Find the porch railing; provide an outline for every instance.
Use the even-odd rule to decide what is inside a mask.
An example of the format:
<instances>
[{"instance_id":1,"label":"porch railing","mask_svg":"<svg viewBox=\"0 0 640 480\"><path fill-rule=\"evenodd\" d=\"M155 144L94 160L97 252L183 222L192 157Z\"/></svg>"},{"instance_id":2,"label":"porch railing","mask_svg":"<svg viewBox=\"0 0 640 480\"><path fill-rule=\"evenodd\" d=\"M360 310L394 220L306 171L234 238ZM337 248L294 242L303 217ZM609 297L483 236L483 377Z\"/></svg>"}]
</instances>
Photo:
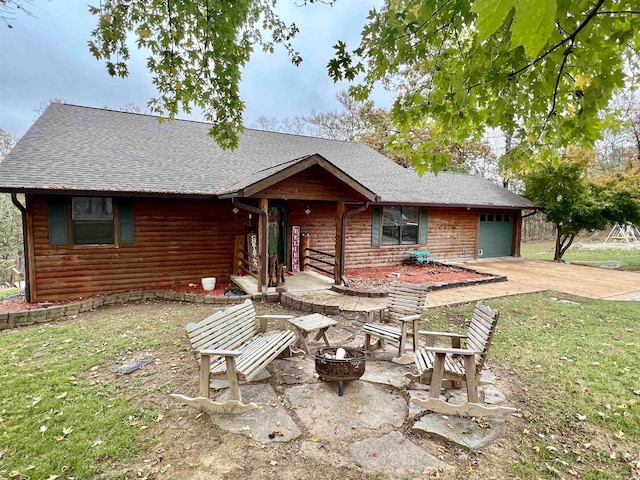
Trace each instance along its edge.
<instances>
[{"instance_id":1,"label":"porch railing","mask_svg":"<svg viewBox=\"0 0 640 480\"><path fill-rule=\"evenodd\" d=\"M303 269L310 268L323 273L331 277L334 277L335 255L325 252L310 248L305 248L303 251L304 255L304 259L302 263ZM323 268L324 265L330 266L330 270ZM317 264L321 264L323 266L318 266Z\"/></svg>"},{"instance_id":2,"label":"porch railing","mask_svg":"<svg viewBox=\"0 0 640 480\"><path fill-rule=\"evenodd\" d=\"M242 275L243 274L250 275L257 279L260 279L261 257L258 253L256 257L246 250L245 245L244 237L236 237L236 241L234 251L235 263L234 261L235 269L235 273Z\"/></svg>"}]
</instances>

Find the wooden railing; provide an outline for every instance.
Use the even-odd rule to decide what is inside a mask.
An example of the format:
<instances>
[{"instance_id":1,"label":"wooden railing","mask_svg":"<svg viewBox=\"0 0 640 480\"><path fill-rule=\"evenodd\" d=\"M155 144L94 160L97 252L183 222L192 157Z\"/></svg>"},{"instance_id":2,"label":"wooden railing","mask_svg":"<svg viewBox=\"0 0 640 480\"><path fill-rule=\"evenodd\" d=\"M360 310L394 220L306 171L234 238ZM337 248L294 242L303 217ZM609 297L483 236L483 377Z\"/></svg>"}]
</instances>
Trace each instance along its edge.
<instances>
[{"instance_id":1,"label":"wooden railing","mask_svg":"<svg viewBox=\"0 0 640 480\"><path fill-rule=\"evenodd\" d=\"M261 261L261 255L255 256L251 255L246 249L245 244L245 240L243 236L239 236L235 238L234 253L234 274L244 274L252 276L257 279L260 279Z\"/></svg>"},{"instance_id":2,"label":"wooden railing","mask_svg":"<svg viewBox=\"0 0 640 480\"><path fill-rule=\"evenodd\" d=\"M305 248L303 251L303 261L302 263L303 269L311 268L332 277L334 276L335 259L335 255L310 248ZM332 269L328 270L313 263L317 263L328 266Z\"/></svg>"}]
</instances>

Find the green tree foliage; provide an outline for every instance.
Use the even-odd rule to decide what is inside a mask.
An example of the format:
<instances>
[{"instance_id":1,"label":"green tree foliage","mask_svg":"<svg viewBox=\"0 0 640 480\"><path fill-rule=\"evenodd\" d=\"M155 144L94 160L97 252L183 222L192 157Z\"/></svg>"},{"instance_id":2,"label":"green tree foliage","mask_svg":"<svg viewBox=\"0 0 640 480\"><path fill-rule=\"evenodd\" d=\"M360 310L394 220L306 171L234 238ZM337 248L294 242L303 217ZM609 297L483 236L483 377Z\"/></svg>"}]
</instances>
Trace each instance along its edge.
<instances>
[{"instance_id":1,"label":"green tree foliage","mask_svg":"<svg viewBox=\"0 0 640 480\"><path fill-rule=\"evenodd\" d=\"M16 265L22 253L22 224L20 212L13 204L11 200L10 194L0 193L0 284L6 282L10 277L10 269ZM16 142L16 138L0 128L0 163Z\"/></svg>"},{"instance_id":2,"label":"green tree foliage","mask_svg":"<svg viewBox=\"0 0 640 480\"><path fill-rule=\"evenodd\" d=\"M297 65L303 60L290 42L297 32L296 24L286 25L274 11L276 0L236 0L220 1L198 0L153 0L142 2L135 0L102 0L99 7L90 7L90 11L97 16L98 24L89 43L90 50L97 59L104 60L110 75L124 77L128 76L129 36L134 36L137 46L149 52L147 67L151 74L159 96L150 100L148 106L152 113L174 118L181 110L189 114L194 106L200 108L206 120L212 122L211 134L222 147L235 148L238 142L238 133L242 130L244 105L239 93L242 68L246 65L256 45L272 52L277 44L285 47L293 63Z\"/></svg>"},{"instance_id":3,"label":"green tree foliage","mask_svg":"<svg viewBox=\"0 0 640 480\"><path fill-rule=\"evenodd\" d=\"M625 179L624 175L593 178L588 177L589 169L594 167L595 160L593 152L575 148L569 148L560 162L549 161L539 168L525 176L525 196L541 207L546 221L553 223L557 232L554 260L559 261L581 231L602 229L612 222L627 222L636 223L640 222L640 197L638 188L640 176L635 177L635 180Z\"/></svg>"},{"instance_id":4,"label":"green tree foliage","mask_svg":"<svg viewBox=\"0 0 640 480\"><path fill-rule=\"evenodd\" d=\"M406 142L412 153L412 161L418 165L438 169L446 162L447 152L438 151L435 147L454 143L461 144L469 138L479 138L487 127L497 128L520 141L508 154L511 168L531 161L531 153L544 153L571 144L591 145L603 126L598 114L607 104L613 92L624 87L629 64L636 61L635 52L640 49L640 10L625 0L387 0L381 9L372 11L362 32L360 45L352 51L341 41L335 46L336 54L327 67L334 80L344 79L361 81L353 90L359 99L367 98L377 82L407 66L421 69L426 75L427 83L399 97L393 106L393 120L398 129L396 142ZM408 139L414 130L427 124L433 136L423 144L411 145Z\"/></svg>"}]
</instances>

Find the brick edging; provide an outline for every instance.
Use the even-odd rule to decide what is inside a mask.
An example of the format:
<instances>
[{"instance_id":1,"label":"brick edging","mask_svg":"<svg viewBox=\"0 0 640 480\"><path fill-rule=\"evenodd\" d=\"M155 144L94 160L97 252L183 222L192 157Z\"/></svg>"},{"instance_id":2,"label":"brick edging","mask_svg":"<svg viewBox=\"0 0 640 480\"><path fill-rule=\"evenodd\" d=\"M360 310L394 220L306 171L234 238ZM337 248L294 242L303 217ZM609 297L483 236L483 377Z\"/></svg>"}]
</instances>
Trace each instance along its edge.
<instances>
[{"instance_id":1,"label":"brick edging","mask_svg":"<svg viewBox=\"0 0 640 480\"><path fill-rule=\"evenodd\" d=\"M62 305L53 305L48 307L12 312L0 312L0 331L17 327L62 320L68 317L109 305L117 305L144 300L161 300L218 305L230 305L240 303L247 299L257 299L252 295L232 296L213 296L189 293L160 290L125 292L93 297ZM274 295L268 296L267 301L277 301L279 294L274 299ZM261 299L261 295L256 298Z\"/></svg>"},{"instance_id":2,"label":"brick edging","mask_svg":"<svg viewBox=\"0 0 640 480\"><path fill-rule=\"evenodd\" d=\"M288 292L283 292L280 297L280 303L284 306L292 309L310 313L319 313L329 315L338 315L341 311L339 303L325 302L316 302L308 301L293 294Z\"/></svg>"}]
</instances>

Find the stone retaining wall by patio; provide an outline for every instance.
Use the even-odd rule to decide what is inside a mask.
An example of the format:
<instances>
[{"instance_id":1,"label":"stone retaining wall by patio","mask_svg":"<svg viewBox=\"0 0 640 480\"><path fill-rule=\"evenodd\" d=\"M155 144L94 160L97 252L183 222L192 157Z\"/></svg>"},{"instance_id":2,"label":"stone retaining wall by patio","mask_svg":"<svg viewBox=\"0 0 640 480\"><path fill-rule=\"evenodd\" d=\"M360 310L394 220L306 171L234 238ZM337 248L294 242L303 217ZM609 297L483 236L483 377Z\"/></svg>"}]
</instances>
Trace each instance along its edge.
<instances>
[{"instance_id":1,"label":"stone retaining wall by patio","mask_svg":"<svg viewBox=\"0 0 640 480\"><path fill-rule=\"evenodd\" d=\"M253 297L249 295L237 296L213 296L189 293L159 290L127 292L89 298L62 305L52 305L35 309L12 312L0 312L0 330L40 323L58 321L80 313L87 312L107 305L119 305L131 302L150 300L161 300L208 304L222 306L239 303L248 298L261 300L261 295ZM279 294L269 294L266 301L279 301Z\"/></svg>"}]
</instances>

